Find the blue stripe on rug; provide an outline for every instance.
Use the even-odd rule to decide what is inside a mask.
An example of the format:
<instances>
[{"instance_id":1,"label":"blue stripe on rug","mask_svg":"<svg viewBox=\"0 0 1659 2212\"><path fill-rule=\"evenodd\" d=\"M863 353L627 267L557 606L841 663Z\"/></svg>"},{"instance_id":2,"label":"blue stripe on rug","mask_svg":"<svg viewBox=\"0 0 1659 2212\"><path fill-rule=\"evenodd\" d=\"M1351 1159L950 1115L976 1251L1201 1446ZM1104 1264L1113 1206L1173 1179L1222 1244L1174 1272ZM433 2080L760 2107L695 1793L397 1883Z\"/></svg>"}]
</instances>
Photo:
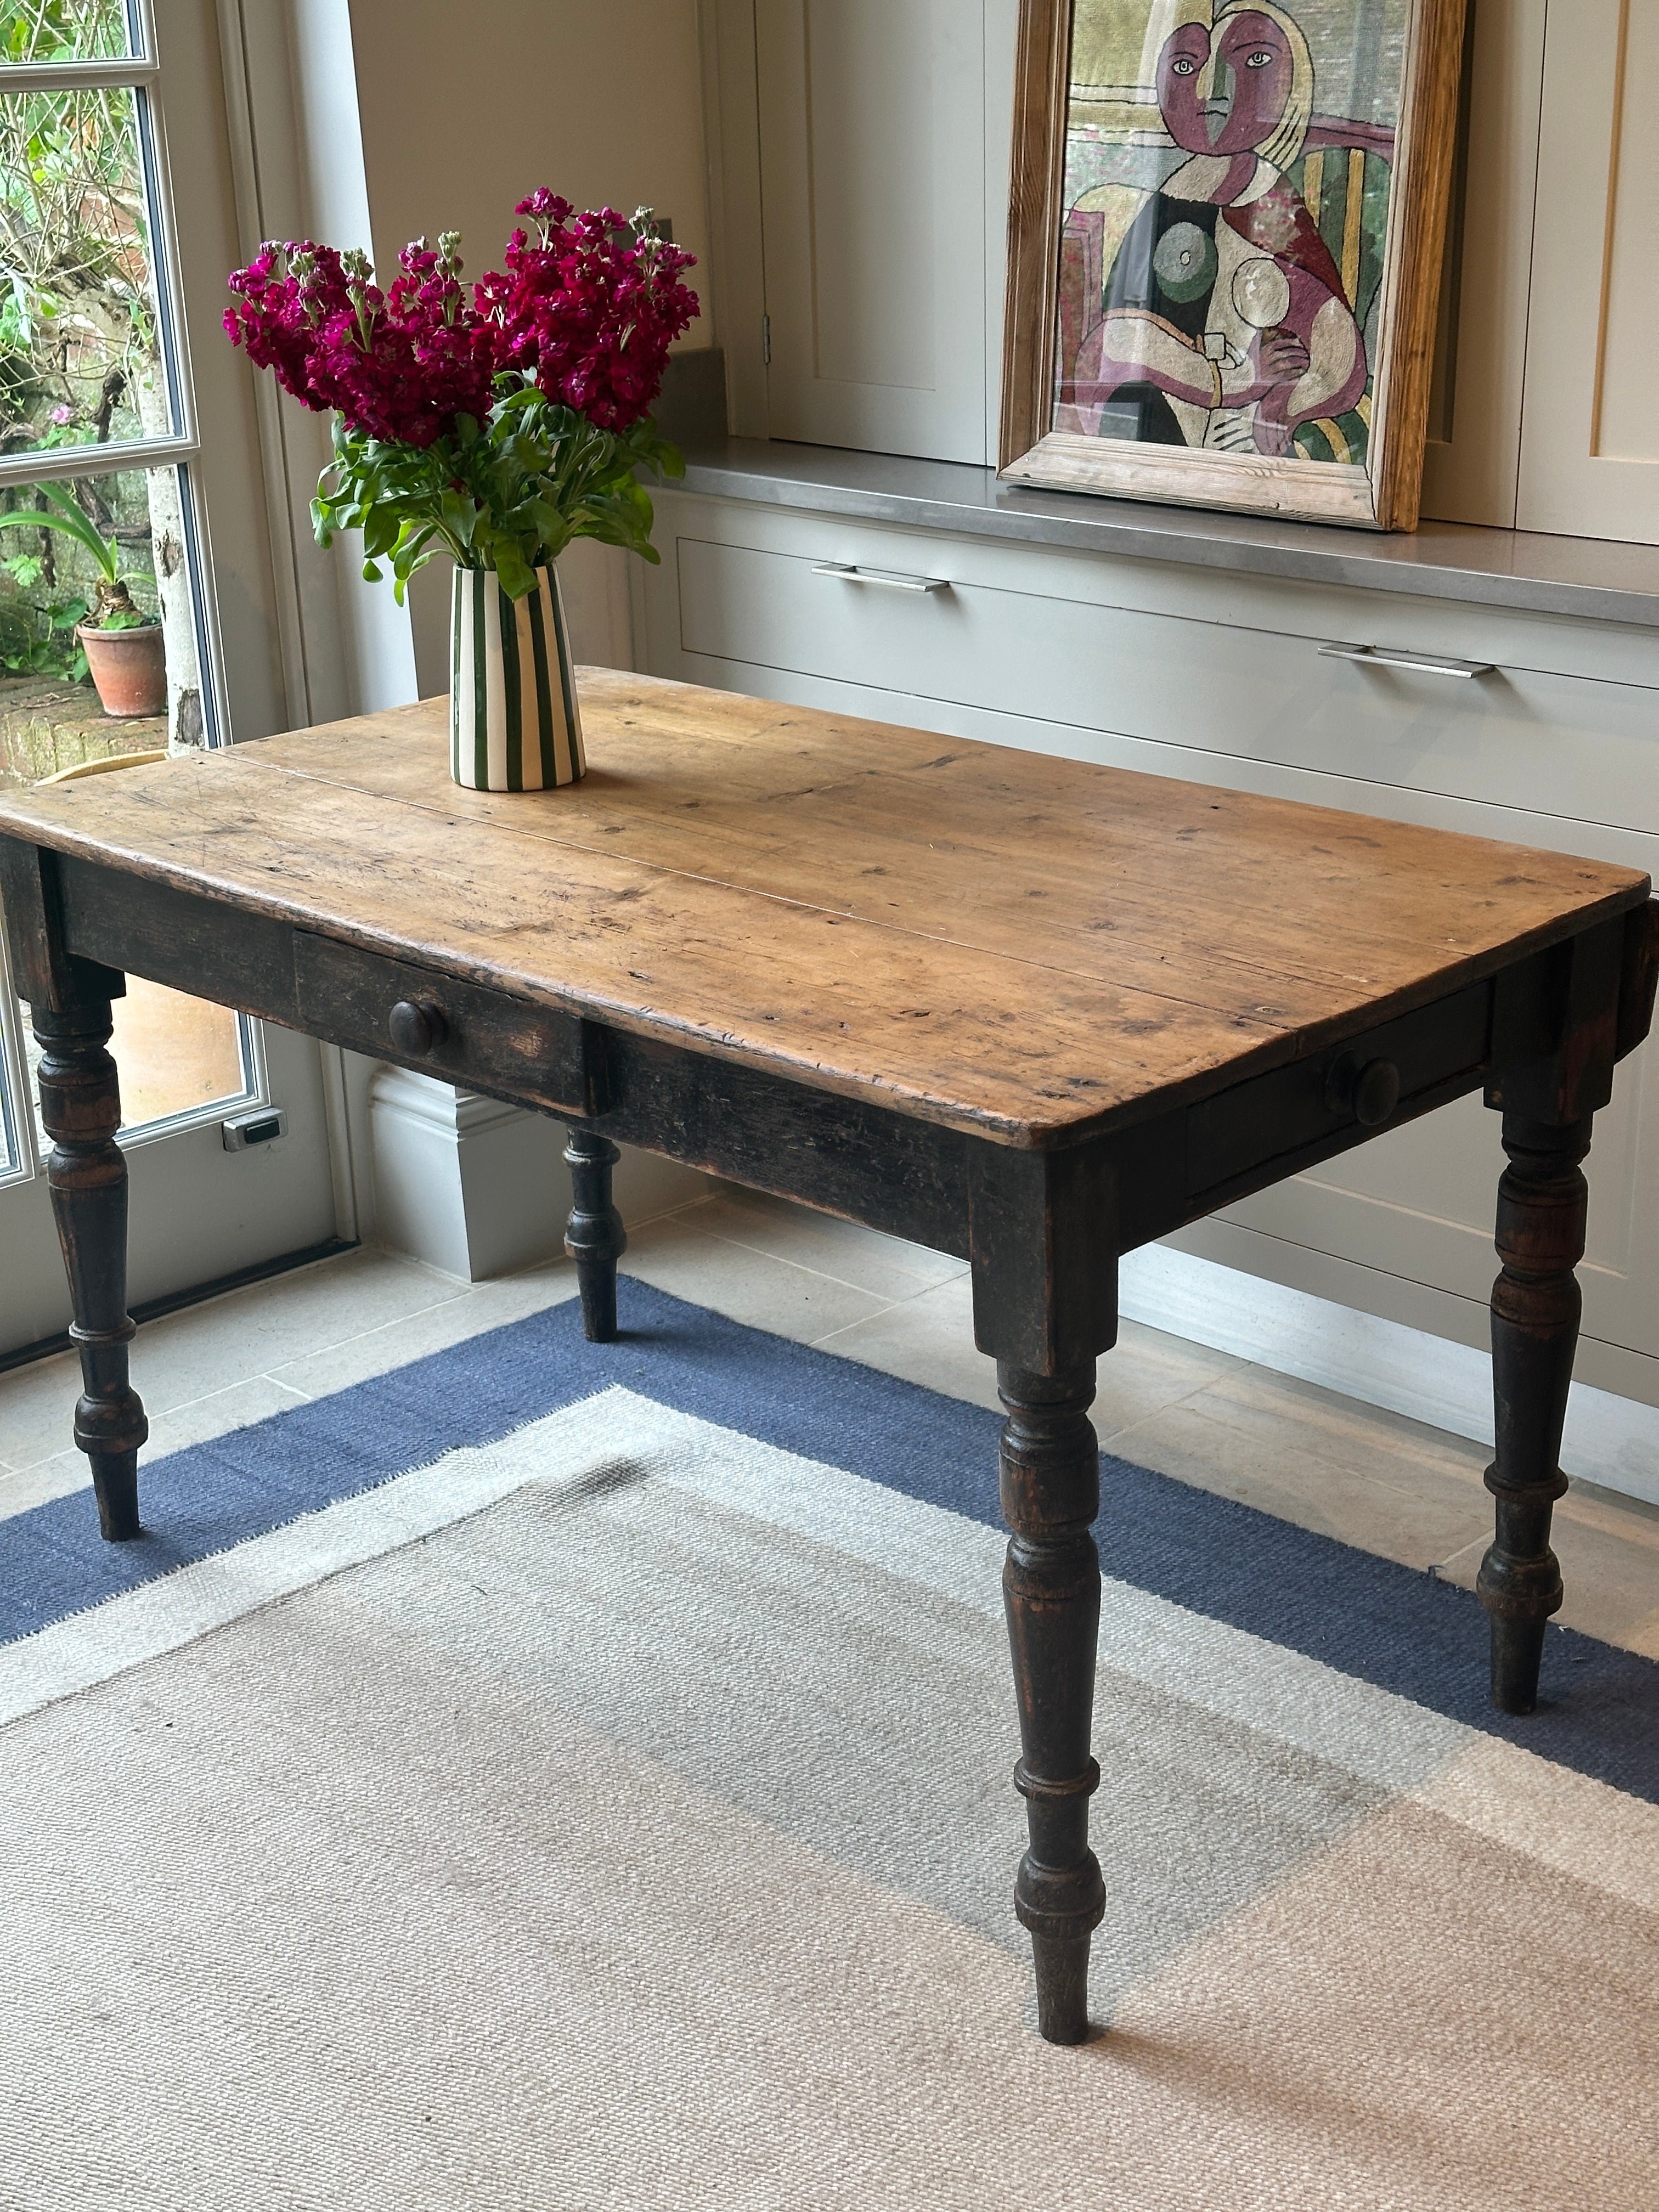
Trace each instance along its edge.
<instances>
[{"instance_id":1,"label":"blue stripe on rug","mask_svg":"<svg viewBox=\"0 0 1659 2212\"><path fill-rule=\"evenodd\" d=\"M996 1415L868 1368L753 1329L625 1278L619 1289L625 1337L610 1346L585 1343L574 1300L148 1466L142 1477L146 1536L125 1546L103 1544L86 1492L59 1498L0 1523L0 1643L13 1639L463 1447L479 1445L613 1384L789 1451L829 1463L982 1522L998 1526ZM1486 1703L1486 1618L1472 1594L1244 1505L1104 1455L1098 1540L1106 1574L1287 1648L1640 1797L1659 1802L1659 1664L1571 1630L1553 1627L1547 1639L1539 1712L1522 1719L1493 1713Z\"/></svg>"}]
</instances>

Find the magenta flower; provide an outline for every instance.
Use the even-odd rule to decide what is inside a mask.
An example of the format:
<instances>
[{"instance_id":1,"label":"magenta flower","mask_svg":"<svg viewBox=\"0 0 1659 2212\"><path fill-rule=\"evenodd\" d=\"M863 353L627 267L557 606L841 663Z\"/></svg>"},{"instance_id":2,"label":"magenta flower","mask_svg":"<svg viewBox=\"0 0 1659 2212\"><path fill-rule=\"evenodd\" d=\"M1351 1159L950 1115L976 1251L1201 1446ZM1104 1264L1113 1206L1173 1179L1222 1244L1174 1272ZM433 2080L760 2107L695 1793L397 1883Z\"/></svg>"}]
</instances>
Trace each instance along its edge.
<instances>
[{"instance_id":1,"label":"magenta flower","mask_svg":"<svg viewBox=\"0 0 1659 2212\"><path fill-rule=\"evenodd\" d=\"M365 258L306 241L269 244L228 282L238 301L224 316L226 333L309 409L337 411L349 430L422 449L453 432L458 414L483 419L497 373L515 368L532 377L549 398L568 405L605 430L623 431L647 413L659 387L670 347L698 313L697 298L678 280L694 258L604 208L576 214L569 202L544 186L518 205L536 229L514 231L501 270L465 289L453 234L444 234L435 252L416 240L399 255L399 274L383 293Z\"/></svg>"},{"instance_id":2,"label":"magenta flower","mask_svg":"<svg viewBox=\"0 0 1659 2212\"><path fill-rule=\"evenodd\" d=\"M464 286L455 233L406 246L385 289L364 255L306 241L269 242L228 281L234 301L223 319L227 335L306 407L337 415L332 461L324 470L312 516L321 544L344 529L362 532L366 576L389 561L398 590L439 549L465 567L494 568L515 597L533 588L534 574L577 535L593 535L653 559L650 507L639 472L679 473L684 463L648 421L672 345L699 310L681 277L693 258L656 235L644 209L629 222L609 208L576 212L568 201L544 187L523 200L501 269Z\"/></svg>"},{"instance_id":3,"label":"magenta flower","mask_svg":"<svg viewBox=\"0 0 1659 2212\"><path fill-rule=\"evenodd\" d=\"M670 346L699 311L696 295L678 281L681 270L694 264L694 257L635 228L608 207L574 216L569 203L543 189L519 204L515 211L535 220L535 240L521 228L509 240L503 271L489 274L474 289L478 311L495 320L502 336L502 364L530 373L549 398L562 401L604 428L620 431L646 413L659 391Z\"/></svg>"}]
</instances>

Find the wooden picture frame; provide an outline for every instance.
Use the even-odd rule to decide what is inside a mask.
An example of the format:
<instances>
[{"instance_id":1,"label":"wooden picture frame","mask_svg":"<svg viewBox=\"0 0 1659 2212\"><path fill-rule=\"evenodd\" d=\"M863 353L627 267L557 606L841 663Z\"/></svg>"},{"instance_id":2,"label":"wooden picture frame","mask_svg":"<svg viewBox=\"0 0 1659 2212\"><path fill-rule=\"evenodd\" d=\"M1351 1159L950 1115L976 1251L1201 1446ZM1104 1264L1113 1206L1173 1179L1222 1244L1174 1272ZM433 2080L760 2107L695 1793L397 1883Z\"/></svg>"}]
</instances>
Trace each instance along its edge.
<instances>
[{"instance_id":1,"label":"wooden picture frame","mask_svg":"<svg viewBox=\"0 0 1659 2212\"><path fill-rule=\"evenodd\" d=\"M1023 483L1389 530L1416 527L1442 262L1455 149L1466 0L1020 0L999 473ZM1328 40L1345 9L1385 47L1399 87L1391 123L1348 120L1318 112L1318 53L1297 20L1299 9ZM1130 52L1139 19L1146 19L1139 81L1073 87L1073 28L1079 13L1097 52ZM1068 199L1068 137L1074 188L1091 160L1137 173Z\"/></svg>"}]
</instances>

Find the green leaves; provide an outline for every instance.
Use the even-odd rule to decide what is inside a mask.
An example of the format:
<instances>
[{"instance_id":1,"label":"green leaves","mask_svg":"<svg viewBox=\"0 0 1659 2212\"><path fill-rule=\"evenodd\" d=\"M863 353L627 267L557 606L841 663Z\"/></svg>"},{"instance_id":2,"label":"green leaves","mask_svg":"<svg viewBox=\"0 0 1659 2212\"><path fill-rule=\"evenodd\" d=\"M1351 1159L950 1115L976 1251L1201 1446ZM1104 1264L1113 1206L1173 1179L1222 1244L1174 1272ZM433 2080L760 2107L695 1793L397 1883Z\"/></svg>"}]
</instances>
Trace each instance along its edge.
<instances>
[{"instance_id":1,"label":"green leaves","mask_svg":"<svg viewBox=\"0 0 1659 2212\"><path fill-rule=\"evenodd\" d=\"M86 599L77 596L42 607L5 599L0 600L0 670L9 675L32 675L72 682L85 680L88 672L85 653L73 634L76 625L88 617L89 611ZM10 561L0 565L15 573L15 563Z\"/></svg>"},{"instance_id":2,"label":"green leaves","mask_svg":"<svg viewBox=\"0 0 1659 2212\"><path fill-rule=\"evenodd\" d=\"M7 63L42 63L76 58L121 56L128 51L126 27L120 0L7 0L0 8L0 59Z\"/></svg>"},{"instance_id":3,"label":"green leaves","mask_svg":"<svg viewBox=\"0 0 1659 2212\"><path fill-rule=\"evenodd\" d=\"M70 492L58 484L40 485L39 491L50 503L48 509L21 509L0 515L0 530L13 528L43 528L64 532L80 544L91 556L107 582L113 585L118 578L119 564L118 548L105 538Z\"/></svg>"},{"instance_id":4,"label":"green leaves","mask_svg":"<svg viewBox=\"0 0 1659 2212\"><path fill-rule=\"evenodd\" d=\"M550 401L533 382L515 374L497 378L498 397L482 425L467 414L456 416L454 434L424 448L379 441L334 422L334 458L323 473L312 511L318 543L326 548L342 529L362 532L365 577L377 580L389 564L400 605L410 577L441 550L462 566L495 569L509 597L523 598L533 588L535 568L550 564L574 538L589 535L654 562L652 504L635 472L644 468L665 477L684 475L684 459L645 417L623 434L601 430L572 409Z\"/></svg>"}]
</instances>

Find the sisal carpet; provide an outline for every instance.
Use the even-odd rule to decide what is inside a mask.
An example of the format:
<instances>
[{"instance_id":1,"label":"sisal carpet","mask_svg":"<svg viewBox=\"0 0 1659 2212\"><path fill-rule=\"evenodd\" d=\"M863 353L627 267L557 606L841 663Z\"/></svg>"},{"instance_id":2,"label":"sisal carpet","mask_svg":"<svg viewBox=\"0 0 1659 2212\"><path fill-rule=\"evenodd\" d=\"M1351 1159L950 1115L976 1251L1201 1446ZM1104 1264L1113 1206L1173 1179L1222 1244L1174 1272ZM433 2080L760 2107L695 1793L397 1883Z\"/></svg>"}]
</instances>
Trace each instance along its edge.
<instances>
[{"instance_id":1,"label":"sisal carpet","mask_svg":"<svg viewBox=\"0 0 1659 2212\"><path fill-rule=\"evenodd\" d=\"M7 2212L219 2212L264 2207L445 2212L1051 2208L1652 2212L1659 2149L1659 1667L1562 1631L1549 1637L1546 1708L1530 1723L1500 1723L1480 1702L1485 1619L1466 1594L1137 1469L1107 1462L1095 1836L1109 1891L1091 1996L1106 2034L1072 2052L1037 2040L1009 1889L1023 1829L1000 1596L991 1417L624 1284L623 1344L586 1347L568 1305L149 1468L143 1543L99 1546L84 1494L0 1523L0 2197Z\"/></svg>"}]
</instances>

